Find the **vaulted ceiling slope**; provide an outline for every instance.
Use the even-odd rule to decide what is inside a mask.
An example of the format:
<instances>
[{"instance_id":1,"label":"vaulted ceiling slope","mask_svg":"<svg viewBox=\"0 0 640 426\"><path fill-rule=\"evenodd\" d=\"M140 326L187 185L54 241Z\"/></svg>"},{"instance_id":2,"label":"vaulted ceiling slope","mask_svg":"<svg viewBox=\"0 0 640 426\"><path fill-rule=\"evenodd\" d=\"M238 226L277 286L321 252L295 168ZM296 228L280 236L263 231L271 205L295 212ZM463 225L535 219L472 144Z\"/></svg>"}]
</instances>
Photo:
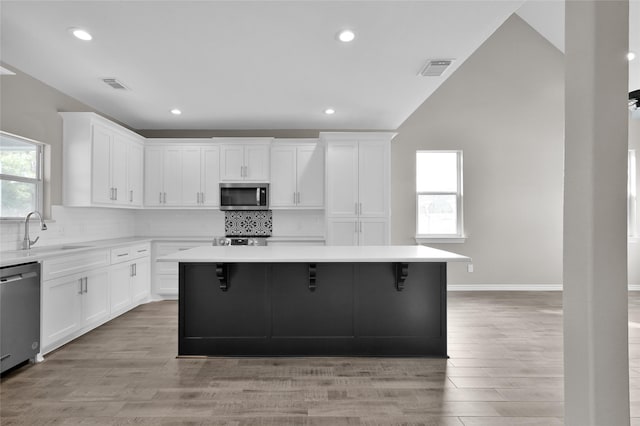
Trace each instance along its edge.
<instances>
[{"instance_id":1,"label":"vaulted ceiling slope","mask_svg":"<svg viewBox=\"0 0 640 426\"><path fill-rule=\"evenodd\" d=\"M28 74L112 117L136 129L395 129L483 42L521 5L523 1L302 1L99 1L18 1L2 0L0 61ZM455 59L441 77L418 76L427 59ZM67 30L72 27L86 28L94 37L90 42L77 41ZM341 43L335 39L338 31L345 28L354 29L356 37L352 43ZM102 78L118 78L129 90L115 90L103 83ZM180 117L169 114L172 108L182 109ZM336 112L330 116L323 112L332 107Z\"/></svg>"}]
</instances>

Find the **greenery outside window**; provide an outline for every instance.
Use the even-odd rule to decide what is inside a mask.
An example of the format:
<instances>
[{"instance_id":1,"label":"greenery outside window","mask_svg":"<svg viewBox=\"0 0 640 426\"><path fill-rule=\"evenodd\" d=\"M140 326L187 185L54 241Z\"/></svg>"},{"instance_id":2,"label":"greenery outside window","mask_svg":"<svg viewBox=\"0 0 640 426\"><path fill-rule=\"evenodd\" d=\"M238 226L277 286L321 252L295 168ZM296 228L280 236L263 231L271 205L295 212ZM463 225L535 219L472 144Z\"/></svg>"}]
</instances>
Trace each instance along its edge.
<instances>
[{"instance_id":1,"label":"greenery outside window","mask_svg":"<svg viewBox=\"0 0 640 426\"><path fill-rule=\"evenodd\" d=\"M0 219L8 219L23 218L30 212L36 210L41 211L43 203L43 144L39 142L8 133L0 131Z\"/></svg>"},{"instance_id":2,"label":"greenery outside window","mask_svg":"<svg viewBox=\"0 0 640 426\"><path fill-rule=\"evenodd\" d=\"M419 243L426 242L464 242L462 199L462 151L457 150L453 151L416 151L416 239Z\"/></svg>"}]
</instances>

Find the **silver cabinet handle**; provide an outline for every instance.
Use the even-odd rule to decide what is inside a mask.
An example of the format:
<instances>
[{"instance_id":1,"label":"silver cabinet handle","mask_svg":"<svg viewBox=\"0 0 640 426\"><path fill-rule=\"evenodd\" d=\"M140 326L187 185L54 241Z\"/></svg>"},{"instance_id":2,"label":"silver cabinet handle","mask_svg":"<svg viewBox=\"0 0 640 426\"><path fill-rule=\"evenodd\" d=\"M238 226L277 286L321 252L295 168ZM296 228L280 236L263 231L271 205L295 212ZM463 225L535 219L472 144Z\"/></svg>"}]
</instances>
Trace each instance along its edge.
<instances>
[{"instance_id":1,"label":"silver cabinet handle","mask_svg":"<svg viewBox=\"0 0 640 426\"><path fill-rule=\"evenodd\" d=\"M358 215L358 203L356 202L354 202L355 212L356 215Z\"/></svg>"},{"instance_id":2,"label":"silver cabinet handle","mask_svg":"<svg viewBox=\"0 0 640 426\"><path fill-rule=\"evenodd\" d=\"M83 294L83 284L84 278L80 278L79 281L80 287L80 291L77 293L81 295Z\"/></svg>"},{"instance_id":3,"label":"silver cabinet handle","mask_svg":"<svg viewBox=\"0 0 640 426\"><path fill-rule=\"evenodd\" d=\"M163 203L166 204L166 192L163 192Z\"/></svg>"},{"instance_id":4,"label":"silver cabinet handle","mask_svg":"<svg viewBox=\"0 0 640 426\"><path fill-rule=\"evenodd\" d=\"M201 203L204 204L205 202L205 193L203 192L201 192Z\"/></svg>"},{"instance_id":5,"label":"silver cabinet handle","mask_svg":"<svg viewBox=\"0 0 640 426\"><path fill-rule=\"evenodd\" d=\"M135 276L137 276L137 264L133 264L134 277Z\"/></svg>"},{"instance_id":6,"label":"silver cabinet handle","mask_svg":"<svg viewBox=\"0 0 640 426\"><path fill-rule=\"evenodd\" d=\"M133 277L134 276L133 271L133 264L131 264L129 270L130 268L130 277Z\"/></svg>"},{"instance_id":7,"label":"silver cabinet handle","mask_svg":"<svg viewBox=\"0 0 640 426\"><path fill-rule=\"evenodd\" d=\"M359 215L362 215L362 204L360 201L359 206Z\"/></svg>"},{"instance_id":8,"label":"silver cabinet handle","mask_svg":"<svg viewBox=\"0 0 640 426\"><path fill-rule=\"evenodd\" d=\"M115 192L115 200L119 199L118 198L118 194L117 192L118 188L116 188L118 187L114 188Z\"/></svg>"},{"instance_id":9,"label":"silver cabinet handle","mask_svg":"<svg viewBox=\"0 0 640 426\"><path fill-rule=\"evenodd\" d=\"M162 192L159 192L159 204L162 204Z\"/></svg>"},{"instance_id":10,"label":"silver cabinet handle","mask_svg":"<svg viewBox=\"0 0 640 426\"><path fill-rule=\"evenodd\" d=\"M130 190L130 195L129 199L130 197L129 201L132 202L133 202L133 190Z\"/></svg>"}]
</instances>

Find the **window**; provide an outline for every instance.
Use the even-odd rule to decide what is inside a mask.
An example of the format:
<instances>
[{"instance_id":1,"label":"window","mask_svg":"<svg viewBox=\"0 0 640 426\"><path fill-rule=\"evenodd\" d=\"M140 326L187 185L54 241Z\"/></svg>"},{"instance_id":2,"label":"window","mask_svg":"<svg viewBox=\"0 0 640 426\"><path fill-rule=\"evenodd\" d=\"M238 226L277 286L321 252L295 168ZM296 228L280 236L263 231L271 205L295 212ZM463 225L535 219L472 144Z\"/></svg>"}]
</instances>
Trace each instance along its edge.
<instances>
[{"instance_id":1,"label":"window","mask_svg":"<svg viewBox=\"0 0 640 426\"><path fill-rule=\"evenodd\" d=\"M462 182L462 151L416 151L416 237L419 243L421 239L437 240L441 239L450 242L463 241Z\"/></svg>"},{"instance_id":2,"label":"window","mask_svg":"<svg viewBox=\"0 0 640 426\"><path fill-rule=\"evenodd\" d=\"M0 218L4 219L13 218L24 218L30 211L42 209L43 190L42 171L42 161L43 145L35 141L0 131Z\"/></svg>"},{"instance_id":3,"label":"window","mask_svg":"<svg viewBox=\"0 0 640 426\"><path fill-rule=\"evenodd\" d=\"M629 150L628 157L628 236L633 237L637 237L638 235L637 223L638 219L637 214L637 180L636 167L637 163L636 156L636 150Z\"/></svg>"}]
</instances>

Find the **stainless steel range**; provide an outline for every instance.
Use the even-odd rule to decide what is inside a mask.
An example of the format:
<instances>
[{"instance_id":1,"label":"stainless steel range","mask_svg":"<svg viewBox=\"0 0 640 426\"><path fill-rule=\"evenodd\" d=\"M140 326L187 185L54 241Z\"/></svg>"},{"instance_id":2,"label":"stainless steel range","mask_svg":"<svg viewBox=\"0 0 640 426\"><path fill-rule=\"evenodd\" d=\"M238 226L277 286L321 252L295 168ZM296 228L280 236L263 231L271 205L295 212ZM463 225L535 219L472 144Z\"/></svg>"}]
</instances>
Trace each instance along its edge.
<instances>
[{"instance_id":1,"label":"stainless steel range","mask_svg":"<svg viewBox=\"0 0 640 426\"><path fill-rule=\"evenodd\" d=\"M230 236L228 237L216 237L213 241L213 245L222 246L267 246L267 237L256 237L248 236L236 237Z\"/></svg>"}]
</instances>

